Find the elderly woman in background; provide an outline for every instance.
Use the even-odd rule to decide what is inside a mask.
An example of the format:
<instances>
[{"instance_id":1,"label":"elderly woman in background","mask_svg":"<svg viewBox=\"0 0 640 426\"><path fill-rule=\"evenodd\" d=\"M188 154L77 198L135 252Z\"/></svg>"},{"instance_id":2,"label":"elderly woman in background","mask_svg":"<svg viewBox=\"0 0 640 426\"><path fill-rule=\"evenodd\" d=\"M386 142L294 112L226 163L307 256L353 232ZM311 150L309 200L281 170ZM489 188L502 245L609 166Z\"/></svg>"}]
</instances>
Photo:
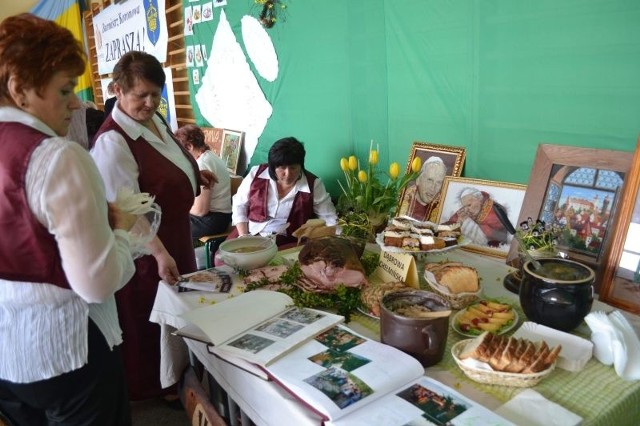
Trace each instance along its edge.
<instances>
[{"instance_id":1,"label":"elderly woman in background","mask_svg":"<svg viewBox=\"0 0 640 426\"><path fill-rule=\"evenodd\" d=\"M120 345L122 339L113 294L133 275L134 267L127 232L136 218L108 205L100 175L88 153L78 144L65 139L73 111L81 106L73 90L85 68L84 51L71 32L50 21L24 14L6 19L0 24L0 164L3 174L0 184L0 343L0 411L15 425L65 424L70 425L126 425L131 423Z\"/></svg>"},{"instance_id":2,"label":"elderly woman in background","mask_svg":"<svg viewBox=\"0 0 640 426\"><path fill-rule=\"evenodd\" d=\"M105 182L108 199L114 199L119 188L128 187L135 192L147 192L155 196L155 201L162 208L162 219L156 236L148 247L151 254L136 259L136 272L129 285L117 294L118 312L124 335L123 351L131 400L146 399L172 393L173 389L162 389L160 378L160 327L149 320L159 281L163 280L171 284L176 283L181 274L196 271L196 265L190 230L189 212L200 187L200 173L194 160L173 137L162 118L157 113L165 80L163 68L156 58L144 52L130 51L122 56L113 70L114 88L118 99L112 111L99 130L91 153Z\"/></svg>"},{"instance_id":3,"label":"elderly woman in background","mask_svg":"<svg viewBox=\"0 0 640 426\"><path fill-rule=\"evenodd\" d=\"M253 167L243 181L233 199L233 223L235 227L229 238L250 234L255 235L265 235L277 234L276 241L279 246L298 242L296 238L291 234L311 218L322 218L329 227L337 223L336 211L329 194L320 179L304 168L305 152L303 144L292 136L276 141L270 149L268 155L268 163Z\"/></svg>"},{"instance_id":4,"label":"elderly woman in background","mask_svg":"<svg viewBox=\"0 0 640 426\"><path fill-rule=\"evenodd\" d=\"M210 188L202 188L200 195L196 197L190 212L191 232L193 238L199 238L204 236L222 233L226 231L231 221L231 209L230 176L225 164L218 156L211 152L205 142L204 132L197 126L193 125L186 125L177 130L175 136L182 145L193 157L196 161L200 170L207 170L213 173L219 181Z\"/></svg>"}]
</instances>

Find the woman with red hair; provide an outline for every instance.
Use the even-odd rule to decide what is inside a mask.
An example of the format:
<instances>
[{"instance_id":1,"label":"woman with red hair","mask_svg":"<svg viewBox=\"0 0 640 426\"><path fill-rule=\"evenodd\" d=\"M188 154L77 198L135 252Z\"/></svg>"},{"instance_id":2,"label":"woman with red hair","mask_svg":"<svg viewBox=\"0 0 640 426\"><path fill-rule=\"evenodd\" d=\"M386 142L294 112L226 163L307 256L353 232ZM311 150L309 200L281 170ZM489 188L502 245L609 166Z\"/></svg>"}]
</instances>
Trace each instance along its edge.
<instances>
[{"instance_id":1,"label":"woman with red hair","mask_svg":"<svg viewBox=\"0 0 640 426\"><path fill-rule=\"evenodd\" d=\"M104 185L97 168L86 150L78 144L65 139L73 111L81 106L73 90L85 68L83 48L69 31L50 21L25 14L5 19L0 25L0 210L0 382L0 412L14 425L127 425L131 423L120 345L122 340L113 294L135 273L128 233L137 218L107 204Z\"/></svg>"}]
</instances>

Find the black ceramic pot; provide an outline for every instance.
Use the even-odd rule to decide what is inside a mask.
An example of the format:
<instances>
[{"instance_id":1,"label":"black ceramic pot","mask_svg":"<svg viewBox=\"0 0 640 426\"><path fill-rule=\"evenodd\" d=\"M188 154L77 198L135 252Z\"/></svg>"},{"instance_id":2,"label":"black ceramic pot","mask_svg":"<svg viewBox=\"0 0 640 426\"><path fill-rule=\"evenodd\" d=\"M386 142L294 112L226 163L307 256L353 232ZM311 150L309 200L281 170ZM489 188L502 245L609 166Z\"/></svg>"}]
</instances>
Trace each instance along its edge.
<instances>
[{"instance_id":1,"label":"black ceramic pot","mask_svg":"<svg viewBox=\"0 0 640 426\"><path fill-rule=\"evenodd\" d=\"M593 301L595 273L590 267L571 260L556 258L538 259L543 268L535 270L530 260L524 264L519 296L522 309L529 320L558 330L569 331L577 327L591 310Z\"/></svg>"}]
</instances>

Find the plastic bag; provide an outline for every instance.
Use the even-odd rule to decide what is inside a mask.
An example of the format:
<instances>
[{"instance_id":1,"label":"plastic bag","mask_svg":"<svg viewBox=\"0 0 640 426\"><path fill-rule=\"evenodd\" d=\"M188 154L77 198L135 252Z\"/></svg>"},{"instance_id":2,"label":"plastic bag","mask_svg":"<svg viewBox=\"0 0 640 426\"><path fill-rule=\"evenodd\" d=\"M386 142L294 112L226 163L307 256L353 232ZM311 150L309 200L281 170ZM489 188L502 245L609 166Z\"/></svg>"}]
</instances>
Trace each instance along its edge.
<instances>
[{"instance_id":1,"label":"plastic bag","mask_svg":"<svg viewBox=\"0 0 640 426\"><path fill-rule=\"evenodd\" d=\"M147 244L155 238L161 221L161 209L159 205L154 202L155 197L147 193L134 193L131 188L125 187L118 190L114 203L120 209L125 212L132 214L137 215L138 219L134 225L129 231L130 245L133 259L150 254Z\"/></svg>"}]
</instances>

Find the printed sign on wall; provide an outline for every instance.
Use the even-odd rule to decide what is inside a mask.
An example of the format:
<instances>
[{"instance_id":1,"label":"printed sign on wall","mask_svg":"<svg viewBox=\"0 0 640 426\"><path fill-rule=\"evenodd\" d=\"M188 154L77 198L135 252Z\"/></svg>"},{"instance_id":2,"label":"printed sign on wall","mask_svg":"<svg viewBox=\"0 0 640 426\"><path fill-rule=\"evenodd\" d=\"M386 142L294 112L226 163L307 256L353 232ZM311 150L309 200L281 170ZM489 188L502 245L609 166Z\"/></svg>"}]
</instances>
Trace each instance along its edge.
<instances>
[{"instance_id":1,"label":"printed sign on wall","mask_svg":"<svg viewBox=\"0 0 640 426\"><path fill-rule=\"evenodd\" d=\"M165 0L130 0L122 3L110 5L93 18L99 74L107 74L112 72L113 68L122 55L132 50L144 51L154 56L162 63L166 62L168 38L167 25L165 11Z\"/></svg>"}]
</instances>

